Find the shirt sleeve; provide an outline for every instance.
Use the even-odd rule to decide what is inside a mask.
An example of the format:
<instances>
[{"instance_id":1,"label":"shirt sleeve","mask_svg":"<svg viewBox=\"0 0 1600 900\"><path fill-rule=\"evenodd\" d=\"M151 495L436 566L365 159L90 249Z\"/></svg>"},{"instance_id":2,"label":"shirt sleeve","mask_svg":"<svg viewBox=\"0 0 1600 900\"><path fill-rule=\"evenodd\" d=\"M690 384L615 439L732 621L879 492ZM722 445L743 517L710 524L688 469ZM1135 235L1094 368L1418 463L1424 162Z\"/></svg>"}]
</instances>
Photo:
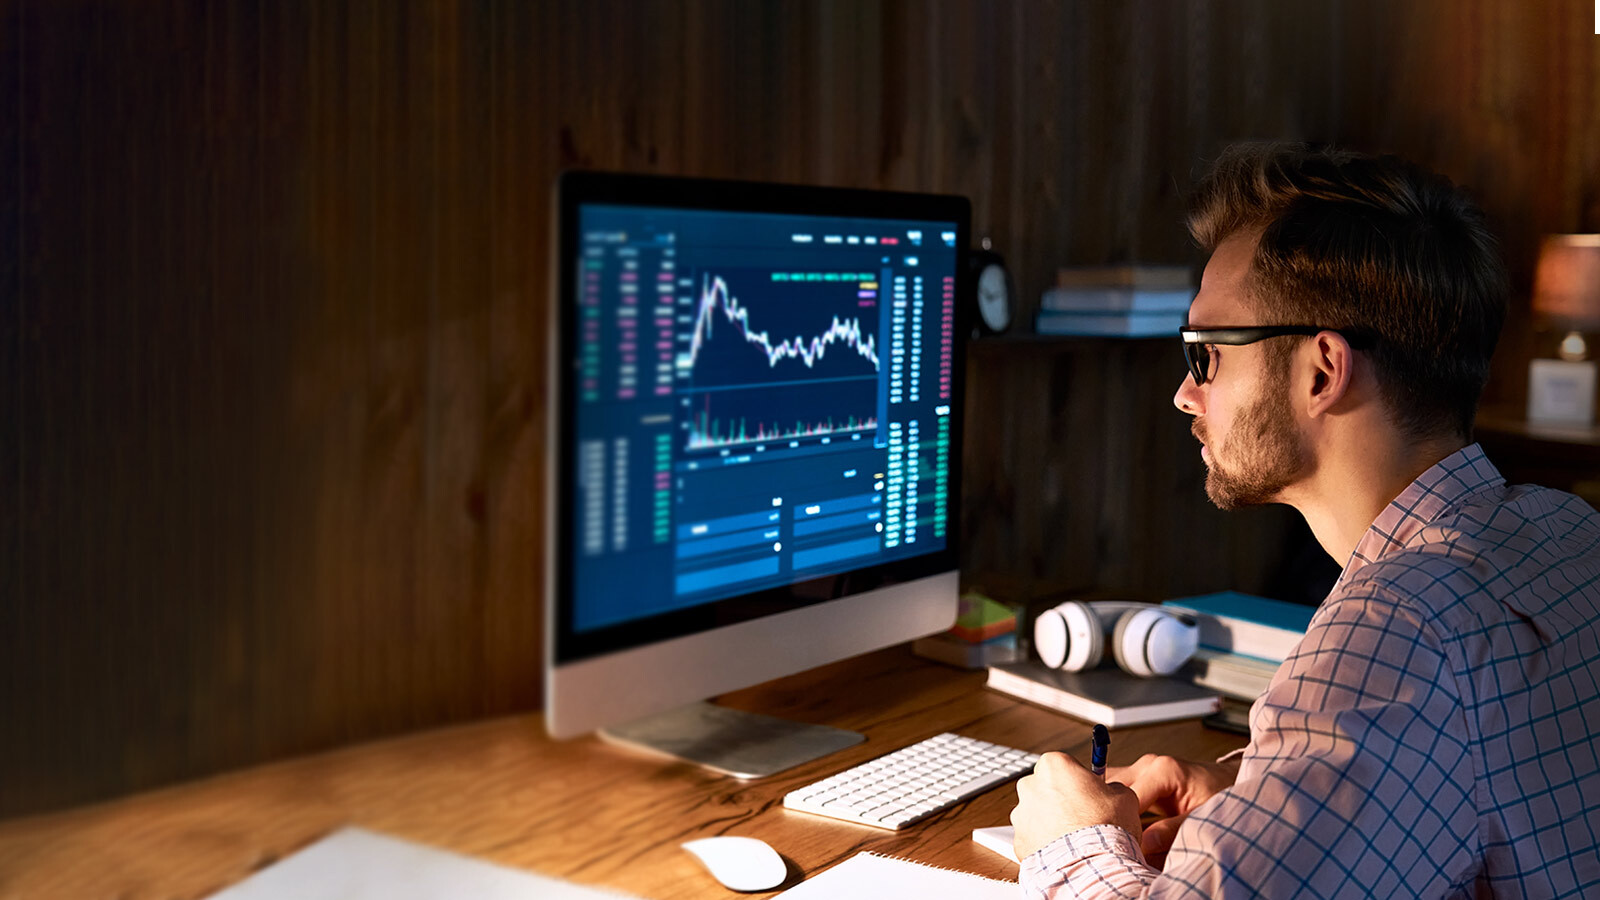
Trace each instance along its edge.
<instances>
[{"instance_id":1,"label":"shirt sleeve","mask_svg":"<svg viewBox=\"0 0 1600 900\"><path fill-rule=\"evenodd\" d=\"M1095 892L1093 896L1120 897L1142 897L1160 873L1147 864L1137 841L1120 826L1101 825L1080 829L1064 836L1021 861L1020 880L1026 897L1036 900L1047 900L1081 896L1086 889Z\"/></svg>"},{"instance_id":2,"label":"shirt sleeve","mask_svg":"<svg viewBox=\"0 0 1600 900\"><path fill-rule=\"evenodd\" d=\"M1295 654L1284 665L1252 712L1252 739L1234 786L1195 810L1182 826L1160 874L1148 868L1132 836L1109 825L1065 835L1024 862L1020 877L1027 896L1041 898L1276 896L1354 897L1443 894L1472 882L1479 866L1471 755L1454 671L1432 625L1407 604L1382 596L1383 591L1358 586L1326 601ZM1102 831L1118 832L1121 839L1099 836Z\"/></svg>"}]
</instances>

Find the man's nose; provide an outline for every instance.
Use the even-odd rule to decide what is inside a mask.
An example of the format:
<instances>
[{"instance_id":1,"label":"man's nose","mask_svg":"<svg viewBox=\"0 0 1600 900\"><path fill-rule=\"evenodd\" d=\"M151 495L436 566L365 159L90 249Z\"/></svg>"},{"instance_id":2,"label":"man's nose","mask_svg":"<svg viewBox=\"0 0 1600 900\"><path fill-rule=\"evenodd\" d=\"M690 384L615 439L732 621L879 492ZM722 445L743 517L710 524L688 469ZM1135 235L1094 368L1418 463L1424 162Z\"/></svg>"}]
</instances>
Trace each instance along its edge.
<instances>
[{"instance_id":1,"label":"man's nose","mask_svg":"<svg viewBox=\"0 0 1600 900\"><path fill-rule=\"evenodd\" d=\"M1195 384L1192 372L1187 374L1173 398L1173 403L1180 411L1193 416L1198 416L1203 414L1202 392L1199 386Z\"/></svg>"}]
</instances>

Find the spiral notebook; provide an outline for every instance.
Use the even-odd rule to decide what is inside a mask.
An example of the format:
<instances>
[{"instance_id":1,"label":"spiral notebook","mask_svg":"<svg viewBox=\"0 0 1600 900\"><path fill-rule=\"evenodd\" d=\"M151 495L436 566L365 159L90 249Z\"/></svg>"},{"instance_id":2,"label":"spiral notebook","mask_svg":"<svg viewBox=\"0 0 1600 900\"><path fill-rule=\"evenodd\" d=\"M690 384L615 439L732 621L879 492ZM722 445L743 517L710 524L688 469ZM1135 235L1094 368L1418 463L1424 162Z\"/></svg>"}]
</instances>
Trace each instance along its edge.
<instances>
[{"instance_id":1,"label":"spiral notebook","mask_svg":"<svg viewBox=\"0 0 1600 900\"><path fill-rule=\"evenodd\" d=\"M780 900L879 900L886 897L915 897L921 900L1016 900L1021 892L1017 883L992 879L956 870L933 867L920 863L870 852L863 852L810 878L778 896Z\"/></svg>"}]
</instances>

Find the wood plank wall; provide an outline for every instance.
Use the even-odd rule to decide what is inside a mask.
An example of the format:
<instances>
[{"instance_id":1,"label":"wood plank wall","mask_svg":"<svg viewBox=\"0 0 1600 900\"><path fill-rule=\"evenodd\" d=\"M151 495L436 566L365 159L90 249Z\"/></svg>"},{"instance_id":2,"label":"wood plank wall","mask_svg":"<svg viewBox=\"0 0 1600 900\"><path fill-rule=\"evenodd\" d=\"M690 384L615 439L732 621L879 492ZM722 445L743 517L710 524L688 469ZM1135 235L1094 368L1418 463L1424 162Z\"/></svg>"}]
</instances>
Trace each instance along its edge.
<instances>
[{"instance_id":1,"label":"wood plank wall","mask_svg":"<svg viewBox=\"0 0 1600 900\"><path fill-rule=\"evenodd\" d=\"M0 816L47 809L383 734L538 706L549 186L558 169L575 166L964 193L1031 299L1064 263L1197 262L1180 225L1184 196L1204 159L1238 137L1311 139L1409 153L1473 186L1508 232L1507 249L1524 283L1537 233L1600 229L1600 76L1589 0L1362 0L1284 5L1276 0L683 2L612 0L418 2L16 0L0 5L0 239ZM1181 371L1167 346L1041 343L976 351L967 569L1141 592L1268 584L1286 549L1284 514L1215 515L1197 497L1200 469L1181 417L1164 407Z\"/></svg>"}]
</instances>

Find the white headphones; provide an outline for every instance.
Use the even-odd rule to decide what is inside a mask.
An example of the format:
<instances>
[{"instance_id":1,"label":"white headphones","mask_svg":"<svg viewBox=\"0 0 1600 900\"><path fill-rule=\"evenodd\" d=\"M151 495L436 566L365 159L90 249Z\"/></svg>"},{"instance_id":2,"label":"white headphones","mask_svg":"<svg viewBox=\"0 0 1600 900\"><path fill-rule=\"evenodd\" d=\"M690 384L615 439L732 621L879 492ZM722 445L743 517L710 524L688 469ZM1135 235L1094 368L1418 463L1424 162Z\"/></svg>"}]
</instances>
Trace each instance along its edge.
<instances>
[{"instance_id":1,"label":"white headphones","mask_svg":"<svg viewBox=\"0 0 1600 900\"><path fill-rule=\"evenodd\" d=\"M1141 676L1170 675L1190 659L1198 646L1198 622L1153 604L1112 601L1085 602L1066 601L1040 614L1033 623L1033 640L1036 651L1046 666L1074 672L1095 668L1102 660L1106 633L1110 630L1113 659L1124 671ZM1115 616L1114 620L1103 619L1102 614Z\"/></svg>"}]
</instances>

